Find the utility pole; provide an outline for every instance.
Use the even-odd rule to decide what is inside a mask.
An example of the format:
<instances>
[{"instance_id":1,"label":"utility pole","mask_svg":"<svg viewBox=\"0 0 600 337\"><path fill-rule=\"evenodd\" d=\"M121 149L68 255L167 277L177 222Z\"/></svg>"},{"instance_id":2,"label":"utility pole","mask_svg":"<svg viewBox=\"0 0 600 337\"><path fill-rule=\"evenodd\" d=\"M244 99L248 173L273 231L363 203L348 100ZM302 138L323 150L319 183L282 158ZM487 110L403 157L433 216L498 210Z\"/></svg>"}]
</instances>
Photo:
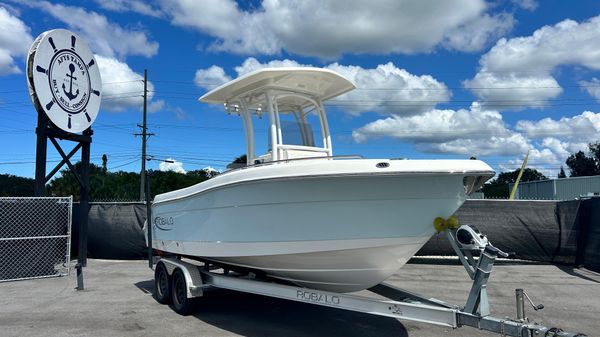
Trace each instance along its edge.
<instances>
[{"instance_id":1,"label":"utility pole","mask_svg":"<svg viewBox=\"0 0 600 337\"><path fill-rule=\"evenodd\" d=\"M144 88L143 93L143 120L142 125L138 125L142 130L142 134L134 134L137 136L142 136L142 145L141 166L141 170L140 175L141 179L140 186L140 200L142 201L146 200L145 196L146 192L146 187L145 187L147 178L146 173L146 162L150 160L147 156L147 141L149 137L154 135L154 133L149 133L147 126L147 92L148 94L147 85L147 68L144 71L144 77L143 84Z\"/></svg>"},{"instance_id":2,"label":"utility pole","mask_svg":"<svg viewBox=\"0 0 600 337\"><path fill-rule=\"evenodd\" d=\"M144 75L143 106L143 113L142 136L142 151L141 172L140 195L140 200L145 200L145 191L146 169L146 152L147 130L147 68L144 71Z\"/></svg>"},{"instance_id":3,"label":"utility pole","mask_svg":"<svg viewBox=\"0 0 600 337\"><path fill-rule=\"evenodd\" d=\"M143 120L142 125L137 124L142 130L141 134L134 134L142 137L142 148L140 180L140 201L145 201L147 214L147 227L148 257L149 267L153 268L153 262L152 258L153 254L152 241L152 229L151 212L149 183L146 176L146 163L147 159L146 150L147 138L155 134L147 132L147 69L145 69L144 74L143 87L144 85L143 96Z\"/></svg>"},{"instance_id":4,"label":"utility pole","mask_svg":"<svg viewBox=\"0 0 600 337\"><path fill-rule=\"evenodd\" d=\"M141 129L141 134L135 134L142 137L142 152L141 156L140 187L140 200L143 201L145 200L145 194L146 186L145 188L146 178L146 148L147 138L152 135L147 132L147 69L144 70L143 91L143 118L142 125L137 124Z\"/></svg>"}]
</instances>

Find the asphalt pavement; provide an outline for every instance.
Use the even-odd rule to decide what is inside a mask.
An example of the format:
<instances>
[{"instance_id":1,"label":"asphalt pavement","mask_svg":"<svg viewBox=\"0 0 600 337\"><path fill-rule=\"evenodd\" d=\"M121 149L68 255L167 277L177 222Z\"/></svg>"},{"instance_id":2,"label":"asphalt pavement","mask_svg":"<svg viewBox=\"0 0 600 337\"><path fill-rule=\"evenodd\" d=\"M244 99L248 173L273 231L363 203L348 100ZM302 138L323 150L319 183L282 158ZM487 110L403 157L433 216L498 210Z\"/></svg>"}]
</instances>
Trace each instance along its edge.
<instances>
[{"instance_id":1,"label":"asphalt pavement","mask_svg":"<svg viewBox=\"0 0 600 337\"><path fill-rule=\"evenodd\" d=\"M149 269L146 261L122 261L90 260L84 270L85 290L76 292L76 276L74 270L69 277L30 280L0 283L0 336L248 336L252 337L265 336L400 336L423 337L446 336L499 336L467 327L452 329L352 312L225 290L214 291L198 301L194 313L189 316L179 316L167 306L159 304L152 296L153 271ZM502 318L515 316L514 288L524 288L533 299L545 306L545 310L534 312L529 305L526 309L529 317L544 324L596 336L600 330L600 274L586 270L545 264L521 263L498 263L487 286L493 315ZM455 304L464 305L471 283L462 266L445 260L416 258L387 281L399 287Z\"/></svg>"}]
</instances>

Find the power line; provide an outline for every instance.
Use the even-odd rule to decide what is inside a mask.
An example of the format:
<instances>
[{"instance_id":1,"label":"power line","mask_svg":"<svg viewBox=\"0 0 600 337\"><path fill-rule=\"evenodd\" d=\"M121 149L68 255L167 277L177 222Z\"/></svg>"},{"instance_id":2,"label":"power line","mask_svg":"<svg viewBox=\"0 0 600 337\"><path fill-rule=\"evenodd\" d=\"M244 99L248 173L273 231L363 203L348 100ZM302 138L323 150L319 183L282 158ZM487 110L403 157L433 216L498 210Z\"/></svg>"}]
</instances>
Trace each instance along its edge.
<instances>
[{"instance_id":1,"label":"power line","mask_svg":"<svg viewBox=\"0 0 600 337\"><path fill-rule=\"evenodd\" d=\"M108 168L110 170L111 170L122 167L135 163L141 159L137 158L133 160L124 164L119 165Z\"/></svg>"},{"instance_id":2,"label":"power line","mask_svg":"<svg viewBox=\"0 0 600 337\"><path fill-rule=\"evenodd\" d=\"M395 91L410 90L437 91L445 91L449 89L456 90L511 90L534 89L550 89L573 88L596 88L600 87L600 84L568 84L556 86L546 86L534 85L528 86L524 85L514 86L447 86L442 84L442 85L438 87L357 87L352 91ZM218 86L224 84L221 82L206 82L184 81L158 80L153 80L154 83L185 84L189 85Z\"/></svg>"},{"instance_id":3,"label":"power line","mask_svg":"<svg viewBox=\"0 0 600 337\"><path fill-rule=\"evenodd\" d=\"M107 82L103 82L102 85L113 85L117 84L132 83L136 82L143 83L143 79L138 79L140 80L133 80L123 81Z\"/></svg>"}]
</instances>

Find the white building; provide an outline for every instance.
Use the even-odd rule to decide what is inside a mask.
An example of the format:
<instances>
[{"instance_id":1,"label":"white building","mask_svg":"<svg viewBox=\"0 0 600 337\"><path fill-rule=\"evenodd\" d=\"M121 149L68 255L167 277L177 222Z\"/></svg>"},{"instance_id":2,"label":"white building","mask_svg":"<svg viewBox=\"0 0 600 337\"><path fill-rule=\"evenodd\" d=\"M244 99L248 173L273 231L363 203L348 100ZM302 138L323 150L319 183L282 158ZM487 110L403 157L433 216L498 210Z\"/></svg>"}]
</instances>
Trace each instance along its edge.
<instances>
[{"instance_id":1,"label":"white building","mask_svg":"<svg viewBox=\"0 0 600 337\"><path fill-rule=\"evenodd\" d=\"M526 182L521 182L517 188L516 199L560 200L568 200L583 197L600 196L600 175L595 176L576 177ZM510 184L509 189L512 189L513 184Z\"/></svg>"}]
</instances>

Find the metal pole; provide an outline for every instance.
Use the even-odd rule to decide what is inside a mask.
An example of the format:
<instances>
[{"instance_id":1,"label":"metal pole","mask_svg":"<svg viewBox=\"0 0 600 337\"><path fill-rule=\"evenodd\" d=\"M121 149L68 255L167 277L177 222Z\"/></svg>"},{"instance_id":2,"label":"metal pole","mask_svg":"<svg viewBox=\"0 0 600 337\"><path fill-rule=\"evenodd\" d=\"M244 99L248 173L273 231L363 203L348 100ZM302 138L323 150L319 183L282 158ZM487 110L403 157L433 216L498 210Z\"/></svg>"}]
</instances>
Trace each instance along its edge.
<instances>
[{"instance_id":1,"label":"metal pole","mask_svg":"<svg viewBox=\"0 0 600 337\"><path fill-rule=\"evenodd\" d=\"M89 204L89 173L90 157L91 137L90 138L89 142L83 142L81 148L81 172L80 179L81 183L80 190L79 220L78 241L78 261L76 266L77 272L77 290L84 290L84 286L83 267L86 267L87 263L88 226ZM91 128L89 128L82 133L85 135L90 137L92 134Z\"/></svg>"},{"instance_id":2,"label":"metal pole","mask_svg":"<svg viewBox=\"0 0 600 337\"><path fill-rule=\"evenodd\" d=\"M146 168L146 151L147 129L147 68L144 71L144 77L143 104L143 112L142 135L142 150L141 167L140 196L140 200L146 200L145 196L145 192Z\"/></svg>"},{"instance_id":3,"label":"metal pole","mask_svg":"<svg viewBox=\"0 0 600 337\"><path fill-rule=\"evenodd\" d=\"M146 224L147 229L148 247L148 260L149 268L152 269L153 267L153 257L152 234L152 217L151 210L150 195L151 197L150 190L150 177L148 176L146 180L145 191L146 212L147 214L147 226Z\"/></svg>"},{"instance_id":4,"label":"metal pole","mask_svg":"<svg viewBox=\"0 0 600 337\"><path fill-rule=\"evenodd\" d=\"M87 142L82 144L81 174L81 181L82 183L80 195L80 209L79 220L80 224L79 231L79 246L78 261L84 268L87 263L88 224L89 202L89 174L90 152L90 143ZM91 129L87 129L83 134L91 134Z\"/></svg>"},{"instance_id":5,"label":"metal pole","mask_svg":"<svg viewBox=\"0 0 600 337\"><path fill-rule=\"evenodd\" d=\"M515 288L516 302L517 320L523 321L523 322L527 320L525 316L524 301L524 293L523 289L520 288L516 289Z\"/></svg>"},{"instance_id":6,"label":"metal pole","mask_svg":"<svg viewBox=\"0 0 600 337\"><path fill-rule=\"evenodd\" d=\"M36 157L35 180L34 195L37 197L44 197L45 195L46 172L47 150L47 142L46 129L48 124L48 120L44 113L38 113L38 119L36 131L37 136L36 149Z\"/></svg>"}]
</instances>

